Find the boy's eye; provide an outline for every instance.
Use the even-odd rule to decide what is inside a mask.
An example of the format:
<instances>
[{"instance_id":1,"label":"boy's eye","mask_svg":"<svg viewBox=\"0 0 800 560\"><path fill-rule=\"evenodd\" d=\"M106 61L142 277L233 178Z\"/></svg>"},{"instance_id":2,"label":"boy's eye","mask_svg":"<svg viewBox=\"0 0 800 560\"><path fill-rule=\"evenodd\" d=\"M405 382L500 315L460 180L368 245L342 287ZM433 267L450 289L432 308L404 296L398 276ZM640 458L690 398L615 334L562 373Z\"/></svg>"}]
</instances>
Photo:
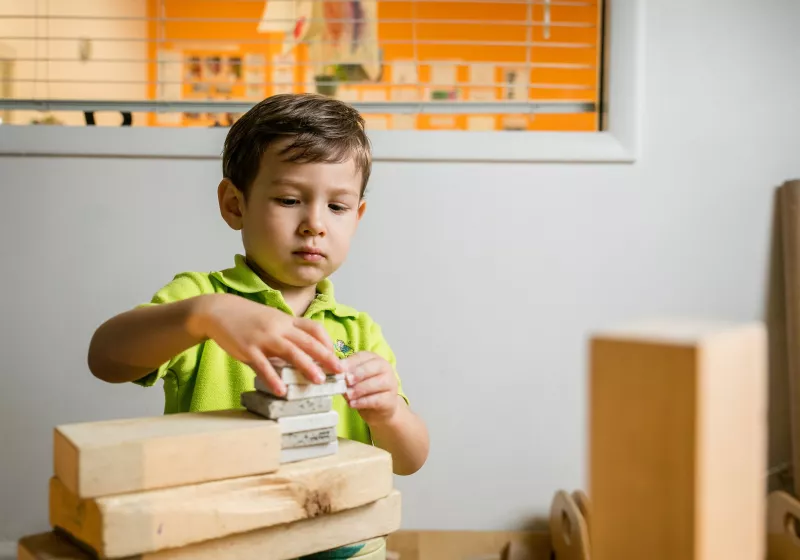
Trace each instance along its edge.
<instances>
[{"instance_id":1,"label":"boy's eye","mask_svg":"<svg viewBox=\"0 0 800 560\"><path fill-rule=\"evenodd\" d=\"M329 208L335 212L342 212L346 211L347 207L337 204L331 204L330 203Z\"/></svg>"},{"instance_id":2,"label":"boy's eye","mask_svg":"<svg viewBox=\"0 0 800 560\"><path fill-rule=\"evenodd\" d=\"M295 199L287 198L280 198L276 200L281 204L285 206L293 206L300 202L299 201Z\"/></svg>"}]
</instances>

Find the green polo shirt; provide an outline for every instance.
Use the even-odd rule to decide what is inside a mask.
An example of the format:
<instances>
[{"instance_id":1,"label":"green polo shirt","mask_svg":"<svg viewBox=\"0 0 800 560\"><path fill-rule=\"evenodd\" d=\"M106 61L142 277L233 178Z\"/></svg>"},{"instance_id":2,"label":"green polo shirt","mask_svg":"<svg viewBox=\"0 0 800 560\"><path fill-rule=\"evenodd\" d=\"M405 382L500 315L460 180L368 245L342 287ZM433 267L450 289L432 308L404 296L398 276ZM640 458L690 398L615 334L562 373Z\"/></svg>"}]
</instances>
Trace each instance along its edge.
<instances>
[{"instance_id":1,"label":"green polo shirt","mask_svg":"<svg viewBox=\"0 0 800 560\"><path fill-rule=\"evenodd\" d=\"M240 393L254 389L255 372L248 366L230 356L212 340L207 340L179 354L148 375L134 382L143 386L151 386L162 378L165 398L164 414L193 411L203 411L241 408ZM332 281L325 279L318 285L316 296L303 316L322 324L333 341L337 355L341 358L360 351L370 351L386 359L396 371L396 359L379 326L368 314L335 302ZM171 282L158 291L146 306L173 302L205 294L220 293L232 293L256 302L293 314L280 292L268 286L249 267L242 255L235 255L235 267L215 272L186 272L178 274ZM338 433L340 437L371 444L368 427L356 410L350 408L341 394L334 397L334 408L339 414ZM399 395L407 401L398 375Z\"/></svg>"}]
</instances>

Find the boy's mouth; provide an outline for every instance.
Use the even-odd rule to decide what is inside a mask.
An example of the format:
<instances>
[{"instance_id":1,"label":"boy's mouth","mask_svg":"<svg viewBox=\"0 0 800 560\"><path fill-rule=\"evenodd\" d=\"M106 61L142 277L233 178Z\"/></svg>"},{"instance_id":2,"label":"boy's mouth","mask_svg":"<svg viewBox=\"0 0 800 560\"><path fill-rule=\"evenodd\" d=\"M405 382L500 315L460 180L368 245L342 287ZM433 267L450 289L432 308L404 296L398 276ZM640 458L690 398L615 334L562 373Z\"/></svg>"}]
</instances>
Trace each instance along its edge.
<instances>
[{"instance_id":1,"label":"boy's mouth","mask_svg":"<svg viewBox=\"0 0 800 560\"><path fill-rule=\"evenodd\" d=\"M296 255L304 260L312 262L316 262L321 260L325 258L324 253L320 250L316 248L310 247L305 247L293 252L294 255Z\"/></svg>"}]
</instances>

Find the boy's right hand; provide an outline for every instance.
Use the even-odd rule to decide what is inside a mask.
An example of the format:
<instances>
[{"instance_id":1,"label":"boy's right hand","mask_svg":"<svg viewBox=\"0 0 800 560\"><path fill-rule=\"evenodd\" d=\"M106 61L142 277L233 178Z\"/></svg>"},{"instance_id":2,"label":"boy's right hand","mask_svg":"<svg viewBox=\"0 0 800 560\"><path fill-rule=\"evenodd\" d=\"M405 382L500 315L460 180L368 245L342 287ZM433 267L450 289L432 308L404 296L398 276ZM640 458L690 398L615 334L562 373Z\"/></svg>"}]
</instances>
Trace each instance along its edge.
<instances>
[{"instance_id":1,"label":"boy's right hand","mask_svg":"<svg viewBox=\"0 0 800 560\"><path fill-rule=\"evenodd\" d=\"M343 368L333 349L332 342L321 325L309 319L293 316L268 306L259 304L231 294L215 294L199 297L187 323L187 328L192 335L202 339L208 338L213 340L232 357L250 366L277 395L282 396L285 392L285 386L269 358L283 360L303 373L312 382L324 382L326 372L340 373Z\"/></svg>"}]
</instances>

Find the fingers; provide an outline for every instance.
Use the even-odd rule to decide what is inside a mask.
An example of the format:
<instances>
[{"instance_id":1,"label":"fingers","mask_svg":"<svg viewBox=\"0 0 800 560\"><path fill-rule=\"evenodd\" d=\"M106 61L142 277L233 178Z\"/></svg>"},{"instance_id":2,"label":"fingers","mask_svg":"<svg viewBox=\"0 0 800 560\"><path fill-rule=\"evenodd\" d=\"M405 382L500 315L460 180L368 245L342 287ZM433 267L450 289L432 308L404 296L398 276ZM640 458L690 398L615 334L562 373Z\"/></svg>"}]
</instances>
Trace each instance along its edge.
<instances>
[{"instance_id":1,"label":"fingers","mask_svg":"<svg viewBox=\"0 0 800 560\"><path fill-rule=\"evenodd\" d=\"M364 380L353 386L347 390L346 394L349 401L356 401L361 398L370 395L387 391L395 392L396 388L392 377L387 375L375 375Z\"/></svg>"},{"instance_id":2,"label":"fingers","mask_svg":"<svg viewBox=\"0 0 800 560\"><path fill-rule=\"evenodd\" d=\"M375 359L376 355L370 352L365 351L356 353L348 357L341 362L343 369L346 370L352 371L359 366L364 363L371 360Z\"/></svg>"},{"instance_id":3,"label":"fingers","mask_svg":"<svg viewBox=\"0 0 800 560\"><path fill-rule=\"evenodd\" d=\"M286 390L285 385L280 378L270 360L267 359L261 350L256 348L251 351L247 363L273 392L276 396L283 396Z\"/></svg>"},{"instance_id":4,"label":"fingers","mask_svg":"<svg viewBox=\"0 0 800 560\"><path fill-rule=\"evenodd\" d=\"M319 366L308 354L304 352L296 345L288 344L285 353L289 362L307 378L313 382L318 383L324 382L325 378L325 374Z\"/></svg>"},{"instance_id":5,"label":"fingers","mask_svg":"<svg viewBox=\"0 0 800 560\"><path fill-rule=\"evenodd\" d=\"M345 367L347 371L346 377L348 384L352 386L362 382L367 379L382 373L387 366L385 361L374 355L369 355L367 360L353 366L349 357Z\"/></svg>"},{"instance_id":6,"label":"fingers","mask_svg":"<svg viewBox=\"0 0 800 560\"><path fill-rule=\"evenodd\" d=\"M350 407L354 409L361 410L370 409L368 410L383 409L391 409L393 405L393 400L397 398L396 394L390 391L384 391L377 393L373 393L353 400L349 402Z\"/></svg>"},{"instance_id":7,"label":"fingers","mask_svg":"<svg viewBox=\"0 0 800 560\"><path fill-rule=\"evenodd\" d=\"M330 347L326 347L315 337L303 330L295 329L286 334L288 339L313 360L317 361L323 370L331 372L338 372L342 368L339 359Z\"/></svg>"}]
</instances>

